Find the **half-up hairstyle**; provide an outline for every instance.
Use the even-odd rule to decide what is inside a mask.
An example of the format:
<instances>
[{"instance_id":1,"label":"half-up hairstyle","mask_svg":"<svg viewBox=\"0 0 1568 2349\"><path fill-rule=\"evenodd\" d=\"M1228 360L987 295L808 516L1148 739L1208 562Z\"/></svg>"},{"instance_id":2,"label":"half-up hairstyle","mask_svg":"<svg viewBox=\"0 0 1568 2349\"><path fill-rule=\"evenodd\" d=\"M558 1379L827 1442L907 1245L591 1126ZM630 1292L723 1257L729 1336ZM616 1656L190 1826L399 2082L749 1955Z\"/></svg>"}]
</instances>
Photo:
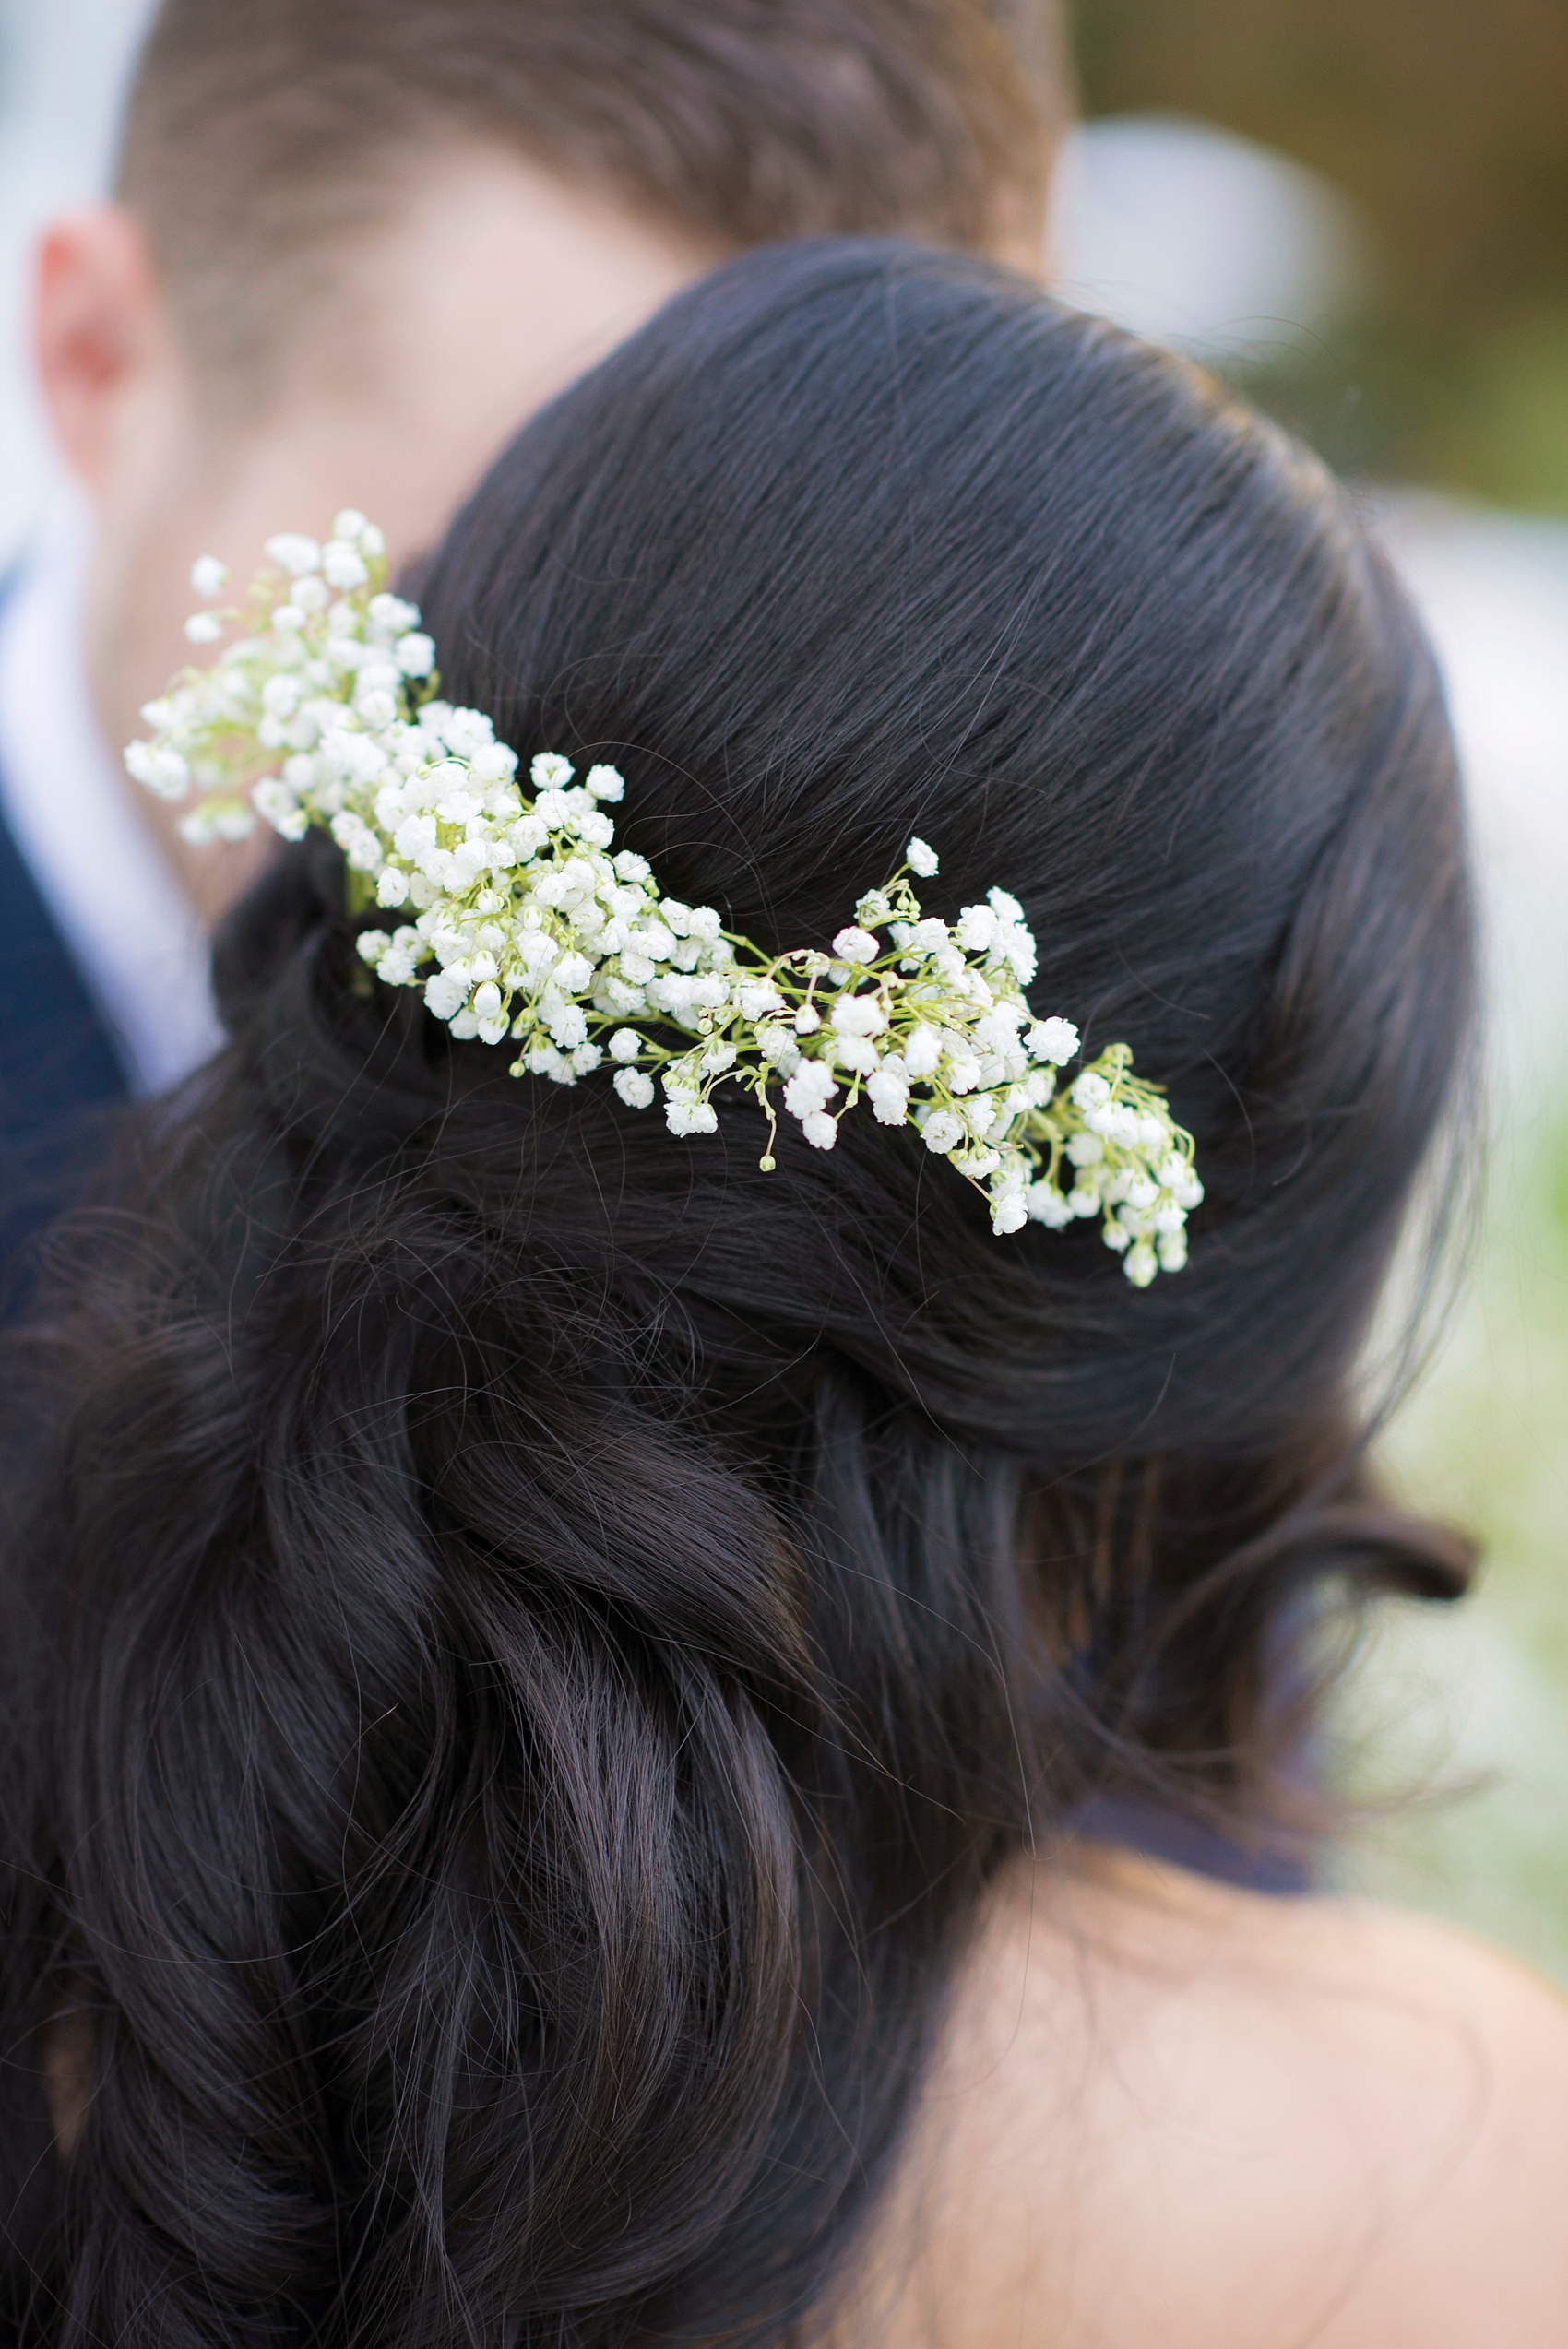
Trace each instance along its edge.
<instances>
[{"instance_id":1,"label":"half-up hairstyle","mask_svg":"<svg viewBox=\"0 0 1568 2349\"><path fill-rule=\"evenodd\" d=\"M1007 887L1040 940L1037 1004L1131 1045L1195 1137L1206 1186L1188 1271L1136 1294L1090 1229L993 1237L982 1202L907 1133L850 1118L830 1155L783 1131L771 1176L755 1109L721 1096L718 1134L682 1143L594 1076L569 1087L506 1075L506 1051L453 1039L357 957L338 853L319 838L284 854L226 927L216 967L231 1045L178 1100L141 1112L101 1208L60 1233L36 1322L11 1343L0 1843L13 2160L32 2180L11 2215L14 2338L55 2349L579 2349L809 2339L875 2209L983 1890L1014 1856L1063 1845L1094 1801L1134 1796L1261 1832L1286 1736L1279 1654L1327 1582L1453 1590L1454 1548L1377 1503L1348 1386L1378 1286L1470 1029L1470 908L1452 748L1431 659L1387 567L1320 466L1187 367L978 264L887 244L821 243L747 256L683 297L518 436L420 582L450 699L485 709L512 745L624 769L620 841L759 943L826 941L917 831L942 853L933 911ZM53 2140L35 2073L66 2052L79 2090Z\"/></svg>"}]
</instances>

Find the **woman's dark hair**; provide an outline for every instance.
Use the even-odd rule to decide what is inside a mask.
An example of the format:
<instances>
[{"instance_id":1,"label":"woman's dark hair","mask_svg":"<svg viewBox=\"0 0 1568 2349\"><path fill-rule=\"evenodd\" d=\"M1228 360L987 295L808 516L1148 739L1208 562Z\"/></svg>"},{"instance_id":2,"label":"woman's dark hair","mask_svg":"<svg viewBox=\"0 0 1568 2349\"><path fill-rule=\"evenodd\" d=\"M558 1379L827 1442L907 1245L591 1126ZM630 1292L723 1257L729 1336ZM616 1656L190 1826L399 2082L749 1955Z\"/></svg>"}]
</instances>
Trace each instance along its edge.
<instances>
[{"instance_id":1,"label":"woman's dark hair","mask_svg":"<svg viewBox=\"0 0 1568 2349\"><path fill-rule=\"evenodd\" d=\"M941 850L940 912L1000 884L1020 897L1041 946L1035 1004L1130 1043L1195 1135L1206 1189L1188 1271L1136 1294L1091 1230L993 1238L982 1201L906 1133L851 1118L830 1156L785 1131L769 1177L754 1106L725 1102L716 1137L679 1143L601 1081L511 1080L501 1051L450 1040L411 993L374 988L353 950L338 853L320 838L285 855L229 921L215 966L231 1045L179 1101L144 1112L105 1205L60 1238L44 1303L11 1351L13 1512L5 1555L4 2023L14 2088L87 2017L86 2109L12 2215L17 2338L93 2346L780 2343L827 2305L888 2173L980 1893L1013 1855L1051 1846L1107 1796L1259 1822L1287 1730L1280 1657L1324 1581L1451 1589L1453 1548L1378 1506L1348 1388L1380 1279L1469 1028L1471 917L1451 743L1431 659L1389 570L1320 466L1187 366L979 265L886 244L826 243L749 255L682 298L517 438L456 524L422 584L449 698L488 710L509 742L624 767L620 842L759 943L825 941L919 831Z\"/></svg>"}]
</instances>

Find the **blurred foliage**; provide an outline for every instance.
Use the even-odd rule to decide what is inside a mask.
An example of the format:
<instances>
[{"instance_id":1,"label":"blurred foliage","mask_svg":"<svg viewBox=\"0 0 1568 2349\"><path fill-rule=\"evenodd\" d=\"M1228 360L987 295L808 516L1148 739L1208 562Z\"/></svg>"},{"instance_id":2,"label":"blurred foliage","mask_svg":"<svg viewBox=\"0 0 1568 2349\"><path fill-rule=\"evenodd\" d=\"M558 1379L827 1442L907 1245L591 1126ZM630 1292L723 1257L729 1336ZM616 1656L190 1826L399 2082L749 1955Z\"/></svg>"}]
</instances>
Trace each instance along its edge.
<instances>
[{"instance_id":1,"label":"blurred foliage","mask_svg":"<svg viewBox=\"0 0 1568 2349\"><path fill-rule=\"evenodd\" d=\"M1568 1987L1568 1621L1562 1596L1568 1547L1568 1133L1558 1126L1498 1136L1485 1240L1472 1287L1421 1386L1397 1416L1383 1447L1383 1469L1413 1507L1465 1525L1479 1536L1483 1562L1473 1594L1456 1608L1396 1603L1379 1613L1337 1707L1337 1778L1350 1798L1372 1806L1365 1828L1342 1849L1337 1874L1344 1887L1429 1910L1501 1940Z\"/></svg>"},{"instance_id":2,"label":"blurred foliage","mask_svg":"<svg viewBox=\"0 0 1568 2349\"><path fill-rule=\"evenodd\" d=\"M1373 274L1363 308L1313 349L1288 350L1248 386L1348 469L1437 483L1538 511L1568 513L1568 4L1556 0L1074 0L1074 31L1087 112L1166 112L1212 121L1301 160L1332 180L1358 207L1368 233Z\"/></svg>"}]
</instances>

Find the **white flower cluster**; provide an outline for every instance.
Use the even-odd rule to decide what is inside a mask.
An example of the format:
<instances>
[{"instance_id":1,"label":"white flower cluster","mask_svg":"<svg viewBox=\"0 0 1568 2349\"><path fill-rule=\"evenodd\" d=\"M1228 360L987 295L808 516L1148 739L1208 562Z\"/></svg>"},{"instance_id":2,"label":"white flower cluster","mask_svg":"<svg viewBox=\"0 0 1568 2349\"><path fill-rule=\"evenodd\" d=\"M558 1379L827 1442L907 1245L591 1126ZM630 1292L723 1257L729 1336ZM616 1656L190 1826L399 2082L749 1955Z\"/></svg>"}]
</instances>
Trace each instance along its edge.
<instances>
[{"instance_id":1,"label":"white flower cluster","mask_svg":"<svg viewBox=\"0 0 1568 2349\"><path fill-rule=\"evenodd\" d=\"M511 1070L570 1085L610 1062L615 1092L633 1109L662 1106L673 1134L716 1132L715 1090L731 1082L753 1093L776 1132L775 1089L810 1145L831 1150L841 1118L863 1098L883 1125L909 1125L987 1197L997 1233L1095 1216L1135 1286L1186 1263L1185 1216L1202 1198L1190 1137L1173 1123L1159 1090L1133 1077L1131 1051L1114 1043L1060 1093L1058 1073L1080 1049L1072 1022L1034 1016L1027 999L1037 951L1017 901L999 888L950 921L924 912L913 884L937 875L936 852L916 838L893 881L866 894L830 947L768 955L723 929L719 912L663 896L643 858L612 849L621 774L598 765L581 780L558 754L534 757L526 791L486 716L437 699L434 647L411 605L386 591L383 540L359 513L343 512L325 546L293 534L273 539L251 597L247 629L206 672L188 672L143 713L154 736L126 751L130 774L171 801L198 794L180 829L193 841L242 837L259 813L287 839L324 825L346 855L351 910L408 909L406 922L363 930L358 952L384 983L422 988L426 1007L457 1037L517 1047ZM203 611L187 623L194 643L218 642L239 615ZM221 565L204 556L192 583L210 601L226 583Z\"/></svg>"}]
</instances>

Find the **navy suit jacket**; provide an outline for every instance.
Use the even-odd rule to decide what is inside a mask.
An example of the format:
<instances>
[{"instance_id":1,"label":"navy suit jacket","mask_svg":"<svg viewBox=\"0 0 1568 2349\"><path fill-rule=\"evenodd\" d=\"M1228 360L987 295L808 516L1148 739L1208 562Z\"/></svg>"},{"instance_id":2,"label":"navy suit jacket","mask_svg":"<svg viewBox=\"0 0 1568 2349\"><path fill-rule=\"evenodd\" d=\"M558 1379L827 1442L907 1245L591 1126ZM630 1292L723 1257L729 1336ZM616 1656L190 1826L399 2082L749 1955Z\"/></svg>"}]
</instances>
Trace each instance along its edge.
<instances>
[{"instance_id":1,"label":"navy suit jacket","mask_svg":"<svg viewBox=\"0 0 1568 2349\"><path fill-rule=\"evenodd\" d=\"M102 1152L107 1114L129 1097L125 1074L101 1014L41 894L10 829L0 815L0 1312L23 1280L30 1239L74 1194Z\"/></svg>"}]
</instances>

